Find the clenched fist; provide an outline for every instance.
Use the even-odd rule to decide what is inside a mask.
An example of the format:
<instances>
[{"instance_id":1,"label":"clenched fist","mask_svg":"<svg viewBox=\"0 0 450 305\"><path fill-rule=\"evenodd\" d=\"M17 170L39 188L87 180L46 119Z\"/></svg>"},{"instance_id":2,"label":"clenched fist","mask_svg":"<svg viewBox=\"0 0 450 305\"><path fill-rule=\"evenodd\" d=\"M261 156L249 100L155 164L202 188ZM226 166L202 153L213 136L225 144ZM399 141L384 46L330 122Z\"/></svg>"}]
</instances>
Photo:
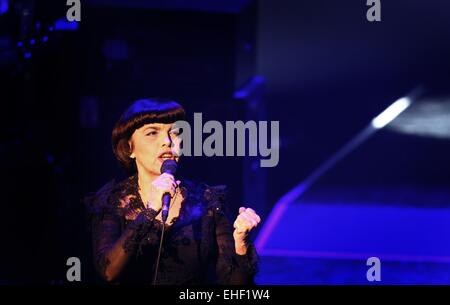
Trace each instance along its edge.
<instances>
[{"instance_id":1,"label":"clenched fist","mask_svg":"<svg viewBox=\"0 0 450 305\"><path fill-rule=\"evenodd\" d=\"M258 216L254 210L250 208L240 207L239 210L239 214L236 219L233 225L234 229L233 235L235 242L236 253L241 255L245 254L247 249L246 240L251 230L257 226L261 222L261 218Z\"/></svg>"}]
</instances>

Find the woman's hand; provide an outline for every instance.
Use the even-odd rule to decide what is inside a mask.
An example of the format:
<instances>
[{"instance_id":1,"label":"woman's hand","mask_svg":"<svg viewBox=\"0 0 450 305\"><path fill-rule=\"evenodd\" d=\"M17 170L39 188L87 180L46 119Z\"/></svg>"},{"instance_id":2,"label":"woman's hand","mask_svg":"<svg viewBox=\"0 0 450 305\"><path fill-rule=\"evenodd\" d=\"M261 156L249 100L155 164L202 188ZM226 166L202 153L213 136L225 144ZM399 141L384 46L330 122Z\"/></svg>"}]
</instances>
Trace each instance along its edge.
<instances>
[{"instance_id":1,"label":"woman's hand","mask_svg":"<svg viewBox=\"0 0 450 305\"><path fill-rule=\"evenodd\" d=\"M261 219L252 208L239 207L239 214L236 219L234 223L234 228L233 237L234 237L236 253L240 255L245 255L247 251L247 244L246 240L251 230L257 226L260 223Z\"/></svg>"},{"instance_id":2,"label":"woman's hand","mask_svg":"<svg viewBox=\"0 0 450 305\"><path fill-rule=\"evenodd\" d=\"M173 175L167 173L163 173L151 183L150 192L148 196L148 200L146 204L147 208L151 208L159 212L162 208L162 195L168 192L173 197L179 184L180 184L180 180L175 181L175 179Z\"/></svg>"}]
</instances>

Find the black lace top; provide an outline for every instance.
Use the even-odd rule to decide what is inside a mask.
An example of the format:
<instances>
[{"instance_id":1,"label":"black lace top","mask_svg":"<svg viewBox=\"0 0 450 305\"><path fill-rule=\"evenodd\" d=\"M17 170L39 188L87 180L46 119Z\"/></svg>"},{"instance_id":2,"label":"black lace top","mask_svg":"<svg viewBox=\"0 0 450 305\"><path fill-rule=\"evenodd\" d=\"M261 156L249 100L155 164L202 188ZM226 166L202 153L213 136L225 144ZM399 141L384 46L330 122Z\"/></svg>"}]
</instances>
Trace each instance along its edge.
<instances>
[{"instance_id":1,"label":"black lace top","mask_svg":"<svg viewBox=\"0 0 450 305\"><path fill-rule=\"evenodd\" d=\"M233 229L224 212L225 196L225 186L212 187L187 181L182 181L181 188L184 200L178 217L174 218L170 226L166 225L159 267L157 284L253 284L254 276L257 270L257 256L254 246L250 243L246 255L239 255L235 253L234 240L232 234ZM94 194L86 198L85 202L91 215L94 259L97 270L105 280L116 283L153 283L153 279L163 223L154 218L159 214L154 210L145 208L138 191L137 174L119 182L111 181Z\"/></svg>"}]
</instances>

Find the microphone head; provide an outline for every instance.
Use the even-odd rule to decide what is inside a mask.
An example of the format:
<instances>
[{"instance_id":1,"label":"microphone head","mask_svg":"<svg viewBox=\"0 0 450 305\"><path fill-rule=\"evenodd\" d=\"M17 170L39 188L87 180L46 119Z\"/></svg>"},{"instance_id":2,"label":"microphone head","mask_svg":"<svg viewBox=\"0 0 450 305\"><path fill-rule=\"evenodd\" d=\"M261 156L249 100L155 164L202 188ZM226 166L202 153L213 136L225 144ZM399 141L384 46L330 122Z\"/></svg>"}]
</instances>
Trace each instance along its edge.
<instances>
[{"instance_id":1,"label":"microphone head","mask_svg":"<svg viewBox=\"0 0 450 305\"><path fill-rule=\"evenodd\" d=\"M177 163L175 160L167 159L168 160L164 160L161 166L160 172L162 173L160 174L167 173L173 175L176 173L177 167Z\"/></svg>"}]
</instances>

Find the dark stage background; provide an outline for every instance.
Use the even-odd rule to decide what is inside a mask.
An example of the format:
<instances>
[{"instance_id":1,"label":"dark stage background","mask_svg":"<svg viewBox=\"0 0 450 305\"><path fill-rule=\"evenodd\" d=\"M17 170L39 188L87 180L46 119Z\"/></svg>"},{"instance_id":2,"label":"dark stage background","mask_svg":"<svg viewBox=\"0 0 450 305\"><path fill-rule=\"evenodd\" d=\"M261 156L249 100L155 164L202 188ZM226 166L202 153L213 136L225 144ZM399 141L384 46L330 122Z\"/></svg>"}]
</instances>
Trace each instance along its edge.
<instances>
[{"instance_id":1,"label":"dark stage background","mask_svg":"<svg viewBox=\"0 0 450 305\"><path fill-rule=\"evenodd\" d=\"M424 123L422 108L413 113L422 125L385 129L382 134L369 139L322 177L309 193L308 201L327 203L340 197L342 202L361 202L361 197L374 199L367 204L378 206L393 205L390 199L402 197L393 204L404 208L417 207L449 209L450 129L450 7L449 1L382 1L382 22L366 21L367 1L273 1L148 1L102 0L82 1L82 20L75 23L65 21L67 7L64 1L2 0L0 5L0 100L3 109L0 130L0 164L2 173L0 283L11 284L29 283L66 284L67 257L81 258L83 282L99 281L92 269L90 242L82 199L112 179L125 178L112 153L110 139L113 125L128 104L141 97L168 97L182 102L191 118L194 112L203 112L203 120L280 120L280 162L275 168L259 168L259 158L185 158L180 170L183 176L213 184L225 184L229 187L230 217L244 203L257 209L264 220L268 219L276 202L331 156L389 105L419 85L425 88L422 102L438 107L434 117ZM260 283L360 283L361 279L350 276L357 268L340 269L339 254L321 262L312 253L315 246L310 246L305 257L314 261L279 264L280 255L263 254ZM273 239L280 242L308 232L294 217L292 225ZM390 282L399 283L414 268L401 265ZM436 240L432 245L418 244L400 253L432 247L444 241ZM434 273L422 273L415 283L430 283ZM450 258L448 245L432 255ZM431 270L447 271L449 261ZM407 234L423 235L424 229L417 228ZM442 274L440 283L450 283L450 278ZM348 251L356 251L361 244L355 242ZM330 277L313 266L324 266ZM251 236L255 239L263 227L259 227ZM335 251L324 244L326 254ZM290 276L287 269L297 270ZM439 232L447 233L448 225Z\"/></svg>"}]
</instances>

